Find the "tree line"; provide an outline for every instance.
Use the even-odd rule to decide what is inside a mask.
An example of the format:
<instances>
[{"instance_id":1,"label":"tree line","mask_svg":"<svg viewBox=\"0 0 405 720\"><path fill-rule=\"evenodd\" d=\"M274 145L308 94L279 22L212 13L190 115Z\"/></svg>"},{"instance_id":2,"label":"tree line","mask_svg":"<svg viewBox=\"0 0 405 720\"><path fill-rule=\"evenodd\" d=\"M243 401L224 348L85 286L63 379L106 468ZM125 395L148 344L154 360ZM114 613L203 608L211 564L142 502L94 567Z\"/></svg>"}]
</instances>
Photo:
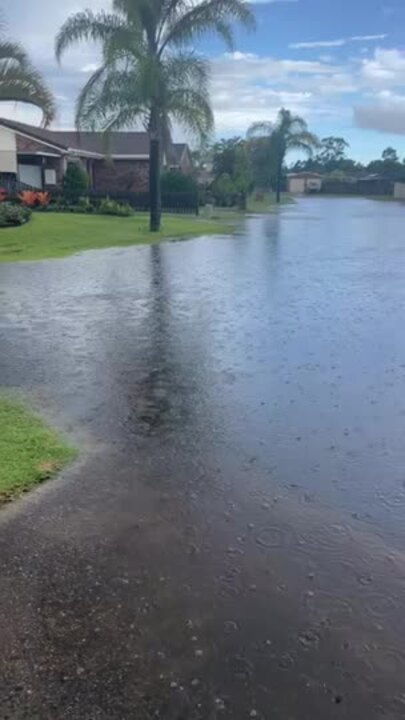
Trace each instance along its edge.
<instances>
[{"instance_id":1,"label":"tree line","mask_svg":"<svg viewBox=\"0 0 405 720\"><path fill-rule=\"evenodd\" d=\"M349 158L349 144L344 138L332 136L321 139L309 131L306 122L286 109L281 109L274 123L256 123L248 129L246 137L234 137L222 140L196 153L197 163L202 167L207 166L212 168L211 179L209 189L213 199L217 204L227 206L238 205L241 209L245 207L247 197L253 190L266 191L271 190L275 191L277 201L280 201L281 190L286 188L287 173L312 172L318 173L331 180L342 181L375 175L388 180L401 180L405 178L405 159L401 160L396 150L388 146L382 153L381 157L364 164ZM307 157L288 164L289 153L295 150L303 151Z\"/></svg>"}]
</instances>

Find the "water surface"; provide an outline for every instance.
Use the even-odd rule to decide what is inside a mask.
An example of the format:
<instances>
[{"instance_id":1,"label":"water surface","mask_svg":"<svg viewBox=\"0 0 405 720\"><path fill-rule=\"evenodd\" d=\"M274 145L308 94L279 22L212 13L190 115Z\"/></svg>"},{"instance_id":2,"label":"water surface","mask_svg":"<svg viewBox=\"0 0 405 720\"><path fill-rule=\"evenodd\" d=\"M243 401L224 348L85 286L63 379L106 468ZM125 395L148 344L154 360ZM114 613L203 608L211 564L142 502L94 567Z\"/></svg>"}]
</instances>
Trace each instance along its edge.
<instances>
[{"instance_id":1,"label":"water surface","mask_svg":"<svg viewBox=\"0 0 405 720\"><path fill-rule=\"evenodd\" d=\"M3 718L205 718L372 719L405 717L405 520L405 241L405 207L361 199L302 199L268 216L248 219L235 237L214 237L142 247L89 252L62 260L0 266L0 384L25 392L36 406L84 445L83 460L60 478L0 515L2 625L0 629Z\"/></svg>"}]
</instances>

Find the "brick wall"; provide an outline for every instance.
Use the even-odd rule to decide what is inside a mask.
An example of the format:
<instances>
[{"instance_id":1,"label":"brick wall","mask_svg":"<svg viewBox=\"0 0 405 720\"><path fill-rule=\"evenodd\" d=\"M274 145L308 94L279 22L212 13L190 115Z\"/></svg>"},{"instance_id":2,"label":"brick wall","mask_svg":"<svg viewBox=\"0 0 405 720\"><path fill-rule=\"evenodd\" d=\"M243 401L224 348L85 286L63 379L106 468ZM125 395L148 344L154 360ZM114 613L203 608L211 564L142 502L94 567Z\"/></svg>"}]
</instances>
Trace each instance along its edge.
<instances>
[{"instance_id":1,"label":"brick wall","mask_svg":"<svg viewBox=\"0 0 405 720\"><path fill-rule=\"evenodd\" d=\"M149 160L129 160L101 161L95 161L93 165L93 187L95 191L102 192L141 192L148 191L149 179Z\"/></svg>"}]
</instances>

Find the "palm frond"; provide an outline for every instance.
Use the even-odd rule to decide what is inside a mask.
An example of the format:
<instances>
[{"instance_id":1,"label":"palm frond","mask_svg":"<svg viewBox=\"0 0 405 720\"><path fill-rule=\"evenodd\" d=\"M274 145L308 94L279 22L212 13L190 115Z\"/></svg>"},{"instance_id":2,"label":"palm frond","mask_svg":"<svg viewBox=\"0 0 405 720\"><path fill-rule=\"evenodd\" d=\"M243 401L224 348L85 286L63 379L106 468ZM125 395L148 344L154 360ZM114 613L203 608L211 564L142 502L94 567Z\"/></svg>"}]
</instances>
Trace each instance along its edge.
<instances>
[{"instance_id":1,"label":"palm frond","mask_svg":"<svg viewBox=\"0 0 405 720\"><path fill-rule=\"evenodd\" d=\"M20 102L34 105L41 109L43 114L43 124L46 126L55 118L56 111L54 100L52 94L44 83L39 73L26 63L22 66L12 65L0 65L0 101Z\"/></svg>"},{"instance_id":2,"label":"palm frond","mask_svg":"<svg viewBox=\"0 0 405 720\"><path fill-rule=\"evenodd\" d=\"M163 73L167 84L173 88L186 85L206 88L210 77L210 67L208 61L192 52L182 52L172 56L166 56L163 66Z\"/></svg>"},{"instance_id":3,"label":"palm frond","mask_svg":"<svg viewBox=\"0 0 405 720\"><path fill-rule=\"evenodd\" d=\"M29 64L29 59L27 54L19 43L11 42L13 41L2 40L0 43L0 61L15 62L22 66Z\"/></svg>"},{"instance_id":4,"label":"palm frond","mask_svg":"<svg viewBox=\"0 0 405 720\"><path fill-rule=\"evenodd\" d=\"M175 90L171 93L168 103L168 113L184 128L200 139L206 138L212 130L214 125L214 119L208 95L189 88Z\"/></svg>"},{"instance_id":5,"label":"palm frond","mask_svg":"<svg viewBox=\"0 0 405 720\"><path fill-rule=\"evenodd\" d=\"M55 42L55 52L57 60L60 61L63 54L67 48L76 43L82 41L101 41L102 43L110 40L115 32L124 32L126 26L124 20L117 15L103 12L95 13L89 10L85 10L69 17L58 32Z\"/></svg>"},{"instance_id":6,"label":"palm frond","mask_svg":"<svg viewBox=\"0 0 405 720\"><path fill-rule=\"evenodd\" d=\"M267 137L271 136L275 128L274 124L269 121L264 121L260 122L256 122L250 125L247 131L247 135L248 139L261 138Z\"/></svg>"},{"instance_id":7,"label":"palm frond","mask_svg":"<svg viewBox=\"0 0 405 720\"><path fill-rule=\"evenodd\" d=\"M162 40L160 51L161 55L168 45L183 45L196 38L213 32L223 39L228 48L233 49L233 39L232 22L242 23L247 28L254 28L255 24L254 16L246 0L204 0L198 4L190 2L182 4L183 11L177 12L171 22L167 23L166 32Z\"/></svg>"}]
</instances>

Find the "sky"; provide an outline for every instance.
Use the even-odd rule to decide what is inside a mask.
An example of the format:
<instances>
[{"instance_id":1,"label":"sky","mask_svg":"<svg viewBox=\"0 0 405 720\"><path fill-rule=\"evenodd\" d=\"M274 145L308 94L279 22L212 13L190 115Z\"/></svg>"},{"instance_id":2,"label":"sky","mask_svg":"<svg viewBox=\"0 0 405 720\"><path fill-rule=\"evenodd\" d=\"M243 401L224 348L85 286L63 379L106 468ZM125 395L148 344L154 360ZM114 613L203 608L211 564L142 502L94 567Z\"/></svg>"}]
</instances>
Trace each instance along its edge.
<instances>
[{"instance_id":1,"label":"sky","mask_svg":"<svg viewBox=\"0 0 405 720\"><path fill-rule=\"evenodd\" d=\"M262 0L252 5L257 21L257 30L253 34L237 28L234 52L227 52L218 40L206 37L197 48L212 61L211 95L216 125L216 137L244 136L249 125L256 121L273 121L279 108L283 106L304 117L310 129L322 138L331 135L343 136L350 144L350 155L357 160L366 161L380 156L383 149L390 145L397 149L401 157L405 157L405 0ZM53 47L55 33L68 15L87 7L92 9L109 8L109 0L66 0L60 3L53 0L2 0L7 35L23 43L55 94L59 110L54 127L73 128L74 102L80 88L98 64L101 54L97 45L82 45L66 54L60 67L55 63ZM40 122L37 110L25 106L2 104L1 115L27 122Z\"/></svg>"}]
</instances>

